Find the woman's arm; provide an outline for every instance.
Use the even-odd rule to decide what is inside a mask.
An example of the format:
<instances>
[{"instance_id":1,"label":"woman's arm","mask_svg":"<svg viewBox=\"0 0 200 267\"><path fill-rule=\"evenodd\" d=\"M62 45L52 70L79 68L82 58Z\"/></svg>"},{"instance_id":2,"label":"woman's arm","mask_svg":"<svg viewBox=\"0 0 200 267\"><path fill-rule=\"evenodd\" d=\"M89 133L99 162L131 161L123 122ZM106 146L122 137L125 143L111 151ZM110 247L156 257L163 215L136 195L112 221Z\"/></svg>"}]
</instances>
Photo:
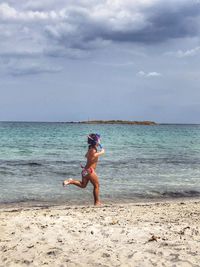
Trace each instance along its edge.
<instances>
[{"instance_id":1,"label":"woman's arm","mask_svg":"<svg viewBox=\"0 0 200 267\"><path fill-rule=\"evenodd\" d=\"M104 148L103 150L102 148L100 152L96 152L94 155L95 157L99 157L99 156L104 154L105 152Z\"/></svg>"}]
</instances>

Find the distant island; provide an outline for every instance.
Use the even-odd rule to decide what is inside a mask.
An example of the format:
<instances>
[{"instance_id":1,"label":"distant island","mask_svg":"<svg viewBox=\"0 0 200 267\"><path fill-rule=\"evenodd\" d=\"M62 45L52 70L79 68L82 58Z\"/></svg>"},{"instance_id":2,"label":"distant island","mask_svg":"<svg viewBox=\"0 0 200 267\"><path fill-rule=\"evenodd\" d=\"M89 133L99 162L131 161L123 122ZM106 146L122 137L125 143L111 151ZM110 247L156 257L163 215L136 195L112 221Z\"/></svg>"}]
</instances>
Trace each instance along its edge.
<instances>
[{"instance_id":1,"label":"distant island","mask_svg":"<svg viewBox=\"0 0 200 267\"><path fill-rule=\"evenodd\" d=\"M137 121L121 120L89 120L87 121L72 122L70 123L75 123L92 124L118 124L139 125L156 125L158 124L152 121Z\"/></svg>"}]
</instances>

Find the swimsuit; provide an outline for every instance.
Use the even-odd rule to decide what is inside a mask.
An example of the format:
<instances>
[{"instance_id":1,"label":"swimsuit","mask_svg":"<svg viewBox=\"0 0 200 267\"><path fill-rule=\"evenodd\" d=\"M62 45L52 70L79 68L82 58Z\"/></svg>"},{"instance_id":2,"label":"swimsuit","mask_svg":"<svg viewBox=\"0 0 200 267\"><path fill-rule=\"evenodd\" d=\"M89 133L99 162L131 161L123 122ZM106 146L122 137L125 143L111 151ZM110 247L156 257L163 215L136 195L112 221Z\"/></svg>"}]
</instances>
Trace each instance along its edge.
<instances>
[{"instance_id":1,"label":"swimsuit","mask_svg":"<svg viewBox=\"0 0 200 267\"><path fill-rule=\"evenodd\" d=\"M93 173L94 171L95 170L91 167L87 169L85 168L83 168L81 173L84 178L86 176Z\"/></svg>"}]
</instances>

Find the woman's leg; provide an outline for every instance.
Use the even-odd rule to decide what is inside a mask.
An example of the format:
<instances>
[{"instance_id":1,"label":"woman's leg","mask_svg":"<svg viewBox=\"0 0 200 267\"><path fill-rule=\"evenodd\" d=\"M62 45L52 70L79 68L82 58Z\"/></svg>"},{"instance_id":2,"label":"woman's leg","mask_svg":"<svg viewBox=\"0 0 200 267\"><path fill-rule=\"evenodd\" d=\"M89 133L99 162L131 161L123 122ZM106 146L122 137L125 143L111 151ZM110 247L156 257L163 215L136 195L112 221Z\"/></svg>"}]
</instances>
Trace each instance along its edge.
<instances>
[{"instance_id":1,"label":"woman's leg","mask_svg":"<svg viewBox=\"0 0 200 267\"><path fill-rule=\"evenodd\" d=\"M93 191L94 201L94 205L101 205L100 199L99 196L99 186L100 188L98 176L97 177L96 173L93 172L90 176L89 179L91 183L92 183L94 187Z\"/></svg>"},{"instance_id":2,"label":"woman's leg","mask_svg":"<svg viewBox=\"0 0 200 267\"><path fill-rule=\"evenodd\" d=\"M81 188L85 188L87 185L89 181L88 177L87 179L88 175L87 177L82 177L82 181L70 179L69 180L65 180L63 183L64 187L66 185L72 184L77 186Z\"/></svg>"},{"instance_id":3,"label":"woman's leg","mask_svg":"<svg viewBox=\"0 0 200 267\"><path fill-rule=\"evenodd\" d=\"M93 187L94 205L101 205L100 199L99 196L99 186L100 188L98 176L93 171L93 173L84 177L82 177L82 181L74 180L73 179L65 180L63 183L64 186L71 184L75 185L81 188L85 188L87 185L89 181L93 184Z\"/></svg>"}]
</instances>

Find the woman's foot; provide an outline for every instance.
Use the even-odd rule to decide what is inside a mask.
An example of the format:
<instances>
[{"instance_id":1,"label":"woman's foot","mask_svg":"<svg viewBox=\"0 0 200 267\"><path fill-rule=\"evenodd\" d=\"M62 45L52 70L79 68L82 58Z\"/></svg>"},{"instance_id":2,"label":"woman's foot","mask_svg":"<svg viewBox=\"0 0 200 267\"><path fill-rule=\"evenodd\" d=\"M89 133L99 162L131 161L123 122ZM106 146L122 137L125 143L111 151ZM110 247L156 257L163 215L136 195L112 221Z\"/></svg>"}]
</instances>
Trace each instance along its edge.
<instances>
[{"instance_id":1,"label":"woman's foot","mask_svg":"<svg viewBox=\"0 0 200 267\"><path fill-rule=\"evenodd\" d=\"M102 206L103 205L99 200L98 202L94 203L95 206Z\"/></svg>"},{"instance_id":2,"label":"woman's foot","mask_svg":"<svg viewBox=\"0 0 200 267\"><path fill-rule=\"evenodd\" d=\"M63 181L63 187L64 187L70 184L73 179L70 178L70 179Z\"/></svg>"}]
</instances>

